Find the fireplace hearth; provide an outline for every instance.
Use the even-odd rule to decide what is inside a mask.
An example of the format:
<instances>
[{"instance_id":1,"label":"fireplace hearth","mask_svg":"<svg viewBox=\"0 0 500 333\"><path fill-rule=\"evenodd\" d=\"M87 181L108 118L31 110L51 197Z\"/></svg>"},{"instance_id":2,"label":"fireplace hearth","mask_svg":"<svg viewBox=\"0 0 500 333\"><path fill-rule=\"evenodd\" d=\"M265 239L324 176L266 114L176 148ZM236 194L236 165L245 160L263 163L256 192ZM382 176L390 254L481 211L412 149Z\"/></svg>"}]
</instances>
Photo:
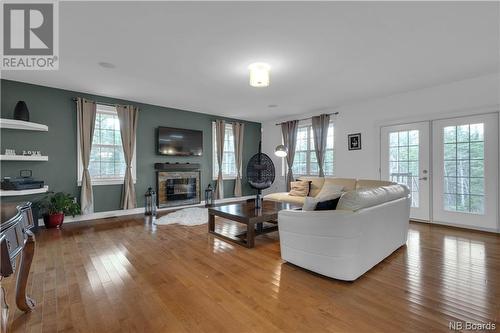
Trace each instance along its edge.
<instances>
[{"instance_id":1,"label":"fireplace hearth","mask_svg":"<svg viewBox=\"0 0 500 333\"><path fill-rule=\"evenodd\" d=\"M155 166L157 177L157 203L159 208L187 205L200 203L200 172L199 165L187 163L183 164L157 163Z\"/></svg>"}]
</instances>

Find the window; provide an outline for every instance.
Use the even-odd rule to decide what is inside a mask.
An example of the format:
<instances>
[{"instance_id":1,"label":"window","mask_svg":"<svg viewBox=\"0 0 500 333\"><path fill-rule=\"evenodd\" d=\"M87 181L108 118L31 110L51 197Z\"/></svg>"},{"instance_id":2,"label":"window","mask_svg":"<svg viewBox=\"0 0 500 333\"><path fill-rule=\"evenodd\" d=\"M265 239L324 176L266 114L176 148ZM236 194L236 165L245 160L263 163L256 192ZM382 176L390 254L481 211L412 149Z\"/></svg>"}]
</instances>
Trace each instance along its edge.
<instances>
[{"instance_id":1,"label":"window","mask_svg":"<svg viewBox=\"0 0 500 333\"><path fill-rule=\"evenodd\" d=\"M485 185L484 154L484 123L470 124L456 126L448 126L443 128L444 162L444 209L448 211L464 212L469 213L484 214L484 189Z\"/></svg>"},{"instance_id":2,"label":"window","mask_svg":"<svg viewBox=\"0 0 500 333\"><path fill-rule=\"evenodd\" d=\"M235 162L234 138L233 133L233 128L232 124L226 123L225 125L224 152L222 170L224 179L235 179L237 174ZM217 157L216 130L216 126L214 121L213 123L212 129L213 135L212 134L213 142L213 179L217 179L218 175L218 169L219 167Z\"/></svg>"},{"instance_id":3,"label":"window","mask_svg":"<svg viewBox=\"0 0 500 333\"><path fill-rule=\"evenodd\" d=\"M125 171L126 167L121 139L120 128L116 108L112 106L97 104L97 111L89 165L89 170L93 185L101 185L122 184L124 179ZM78 183L80 186L83 169L80 152L80 143L78 142ZM136 154L134 152L134 158L132 164L133 178L135 183L135 158Z\"/></svg>"},{"instance_id":4,"label":"window","mask_svg":"<svg viewBox=\"0 0 500 333\"><path fill-rule=\"evenodd\" d=\"M419 130L411 130L409 131L403 131L391 132L389 135L389 168L391 181L393 181L407 185L411 192L412 196L412 200L411 207L419 208Z\"/></svg>"},{"instance_id":5,"label":"window","mask_svg":"<svg viewBox=\"0 0 500 333\"><path fill-rule=\"evenodd\" d=\"M295 176L304 176L308 175L315 176L319 175L319 167L316 156L313 135L312 125L308 124L298 128L295 155L292 169ZM334 176L334 130L333 123L330 123L328 130L326 151L325 153L324 170L325 176Z\"/></svg>"}]
</instances>

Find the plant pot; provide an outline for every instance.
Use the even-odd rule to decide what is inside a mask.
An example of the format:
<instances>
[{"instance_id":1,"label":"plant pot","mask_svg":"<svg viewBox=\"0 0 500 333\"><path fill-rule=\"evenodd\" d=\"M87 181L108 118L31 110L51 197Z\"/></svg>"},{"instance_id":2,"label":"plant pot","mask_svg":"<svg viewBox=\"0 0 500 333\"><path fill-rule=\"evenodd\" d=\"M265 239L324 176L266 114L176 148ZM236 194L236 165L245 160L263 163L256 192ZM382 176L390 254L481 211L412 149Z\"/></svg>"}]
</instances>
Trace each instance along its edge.
<instances>
[{"instance_id":1,"label":"plant pot","mask_svg":"<svg viewBox=\"0 0 500 333\"><path fill-rule=\"evenodd\" d=\"M62 226L64 219L64 213L56 213L54 214L45 214L43 217L44 224L46 228L59 228Z\"/></svg>"}]
</instances>

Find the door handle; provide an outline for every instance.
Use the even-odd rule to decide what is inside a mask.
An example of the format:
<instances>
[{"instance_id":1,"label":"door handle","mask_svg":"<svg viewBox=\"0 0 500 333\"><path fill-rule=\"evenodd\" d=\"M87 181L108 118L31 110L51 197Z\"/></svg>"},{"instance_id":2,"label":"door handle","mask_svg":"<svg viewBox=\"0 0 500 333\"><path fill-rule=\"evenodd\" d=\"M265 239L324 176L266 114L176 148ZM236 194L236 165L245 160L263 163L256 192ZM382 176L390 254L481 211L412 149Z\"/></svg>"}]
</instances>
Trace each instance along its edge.
<instances>
[{"instance_id":1,"label":"door handle","mask_svg":"<svg viewBox=\"0 0 500 333\"><path fill-rule=\"evenodd\" d=\"M427 181L428 179L428 177L422 177L420 178L419 179L419 180L423 180Z\"/></svg>"}]
</instances>

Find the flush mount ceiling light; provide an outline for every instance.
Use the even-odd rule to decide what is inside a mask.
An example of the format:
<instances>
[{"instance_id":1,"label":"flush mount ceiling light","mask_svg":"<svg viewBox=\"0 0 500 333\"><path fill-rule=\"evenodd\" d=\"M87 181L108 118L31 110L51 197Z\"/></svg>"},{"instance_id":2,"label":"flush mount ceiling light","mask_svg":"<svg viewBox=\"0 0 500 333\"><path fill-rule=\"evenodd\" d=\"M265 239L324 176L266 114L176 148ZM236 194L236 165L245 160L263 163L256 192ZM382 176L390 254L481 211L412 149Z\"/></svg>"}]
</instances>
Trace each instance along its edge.
<instances>
[{"instance_id":1,"label":"flush mount ceiling light","mask_svg":"<svg viewBox=\"0 0 500 333\"><path fill-rule=\"evenodd\" d=\"M250 86L255 87L268 87L270 82L270 65L266 63L253 63L248 66L249 72L249 77L250 75L249 82Z\"/></svg>"}]
</instances>

